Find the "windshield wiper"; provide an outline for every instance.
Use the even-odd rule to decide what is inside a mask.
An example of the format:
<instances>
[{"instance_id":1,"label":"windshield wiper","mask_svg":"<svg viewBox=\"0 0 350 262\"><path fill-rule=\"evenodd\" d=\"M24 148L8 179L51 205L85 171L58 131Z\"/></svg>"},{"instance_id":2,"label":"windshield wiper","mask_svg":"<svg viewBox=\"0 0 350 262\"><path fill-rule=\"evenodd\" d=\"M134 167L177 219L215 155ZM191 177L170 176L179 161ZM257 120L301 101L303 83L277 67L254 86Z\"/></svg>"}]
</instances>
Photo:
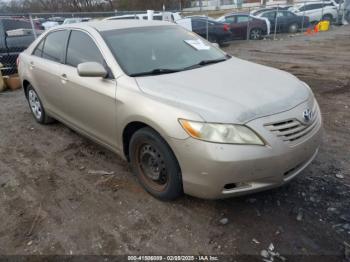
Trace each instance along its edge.
<instances>
[{"instance_id":1,"label":"windshield wiper","mask_svg":"<svg viewBox=\"0 0 350 262\"><path fill-rule=\"evenodd\" d=\"M202 66L206 65L211 64L222 62L227 60L227 58L220 58L220 59L204 60L201 61L197 64L201 66Z\"/></svg>"},{"instance_id":2,"label":"windshield wiper","mask_svg":"<svg viewBox=\"0 0 350 262\"><path fill-rule=\"evenodd\" d=\"M189 66L184 68L178 69L172 69L160 68L154 69L150 71L137 73L130 74L131 77L145 76L156 75L167 74L179 72L191 69L198 67L221 62L228 60L230 57L231 56L227 56L224 58L215 59L209 60L203 60L198 63L194 65Z\"/></svg>"},{"instance_id":3,"label":"windshield wiper","mask_svg":"<svg viewBox=\"0 0 350 262\"><path fill-rule=\"evenodd\" d=\"M213 64L225 61L229 59L231 57L227 57L223 58L208 60L203 60L198 63L185 68L182 70L186 70L199 67L201 66L210 65L208 64Z\"/></svg>"},{"instance_id":4,"label":"windshield wiper","mask_svg":"<svg viewBox=\"0 0 350 262\"><path fill-rule=\"evenodd\" d=\"M137 73L131 74L129 75L132 77L142 76L157 75L165 74L174 73L182 71L182 68L181 70L175 69L169 69L157 68L159 69L154 69L150 71Z\"/></svg>"}]
</instances>

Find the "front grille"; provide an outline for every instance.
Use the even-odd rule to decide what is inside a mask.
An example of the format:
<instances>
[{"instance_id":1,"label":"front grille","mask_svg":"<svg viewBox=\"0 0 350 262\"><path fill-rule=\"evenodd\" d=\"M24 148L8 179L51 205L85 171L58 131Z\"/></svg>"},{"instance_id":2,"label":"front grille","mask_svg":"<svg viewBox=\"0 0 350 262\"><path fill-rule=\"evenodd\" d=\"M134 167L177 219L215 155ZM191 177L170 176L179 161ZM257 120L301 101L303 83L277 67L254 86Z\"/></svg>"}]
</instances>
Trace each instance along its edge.
<instances>
[{"instance_id":1,"label":"front grille","mask_svg":"<svg viewBox=\"0 0 350 262\"><path fill-rule=\"evenodd\" d=\"M314 113L314 118L312 123L310 124L305 124L300 121L296 119L291 119L268 124L264 126L278 137L282 139L283 141L291 143L296 143L304 137L311 133L318 125L320 120L319 117L319 113L317 109L316 105L313 111Z\"/></svg>"}]
</instances>

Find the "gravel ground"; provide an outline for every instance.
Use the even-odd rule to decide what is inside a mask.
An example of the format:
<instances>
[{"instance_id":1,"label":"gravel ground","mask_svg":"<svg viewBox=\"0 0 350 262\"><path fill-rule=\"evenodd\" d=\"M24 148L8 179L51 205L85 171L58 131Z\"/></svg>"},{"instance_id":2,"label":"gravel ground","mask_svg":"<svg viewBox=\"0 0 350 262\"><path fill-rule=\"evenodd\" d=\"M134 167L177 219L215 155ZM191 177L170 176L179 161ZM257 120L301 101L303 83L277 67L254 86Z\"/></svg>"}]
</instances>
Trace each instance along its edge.
<instances>
[{"instance_id":1,"label":"gravel ground","mask_svg":"<svg viewBox=\"0 0 350 262\"><path fill-rule=\"evenodd\" d=\"M214 201L201 200L186 196L174 202L160 202L143 191L131 173L127 164L114 154L91 142L59 123L48 126L41 126L35 123L21 91L0 93L0 255L41 255L64 254L97 255L144 254L178 254L255 255L260 261L260 253L273 243L274 250L294 261L300 261L301 256L315 260L313 255L323 255L316 261L345 261L346 242L350 244L350 67L350 25L314 36L282 36L283 40L248 41L238 41L225 48L227 52L242 58L282 69L293 73L309 84L315 93L321 107L325 128L323 145L315 161L296 179L284 187L250 196ZM112 175L91 174L91 170L114 171Z\"/></svg>"}]
</instances>

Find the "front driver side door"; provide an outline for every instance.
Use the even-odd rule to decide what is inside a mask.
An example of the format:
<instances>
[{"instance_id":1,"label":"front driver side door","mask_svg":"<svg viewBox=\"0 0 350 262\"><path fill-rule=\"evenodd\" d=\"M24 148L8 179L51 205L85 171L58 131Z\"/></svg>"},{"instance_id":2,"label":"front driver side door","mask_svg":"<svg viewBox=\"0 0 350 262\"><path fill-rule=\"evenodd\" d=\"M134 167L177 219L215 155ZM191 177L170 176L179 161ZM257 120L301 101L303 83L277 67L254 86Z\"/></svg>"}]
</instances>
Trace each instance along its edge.
<instances>
[{"instance_id":1,"label":"front driver side door","mask_svg":"<svg viewBox=\"0 0 350 262\"><path fill-rule=\"evenodd\" d=\"M65 63L62 67L61 74L61 82L64 93L63 102L64 100L63 116L64 120L84 133L107 145L111 145L116 148L116 132L115 128L116 118L116 82L110 72L107 78L95 77L80 77L77 71L77 67L80 63L89 62L97 62L103 65L108 72L108 67L96 43L87 32L78 30L72 30L70 34L67 46Z\"/></svg>"}]
</instances>

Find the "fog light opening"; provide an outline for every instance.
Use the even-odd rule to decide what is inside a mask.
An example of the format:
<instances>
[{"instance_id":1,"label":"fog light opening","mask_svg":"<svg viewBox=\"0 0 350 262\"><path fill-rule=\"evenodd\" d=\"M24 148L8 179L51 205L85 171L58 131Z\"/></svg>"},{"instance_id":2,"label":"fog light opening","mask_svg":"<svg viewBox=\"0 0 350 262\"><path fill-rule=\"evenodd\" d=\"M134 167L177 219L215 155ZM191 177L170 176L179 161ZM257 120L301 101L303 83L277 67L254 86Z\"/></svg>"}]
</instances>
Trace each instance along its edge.
<instances>
[{"instance_id":1,"label":"fog light opening","mask_svg":"<svg viewBox=\"0 0 350 262\"><path fill-rule=\"evenodd\" d=\"M224 187L224 189L229 190L234 189L238 186L234 183L228 183L230 184L226 184Z\"/></svg>"}]
</instances>

